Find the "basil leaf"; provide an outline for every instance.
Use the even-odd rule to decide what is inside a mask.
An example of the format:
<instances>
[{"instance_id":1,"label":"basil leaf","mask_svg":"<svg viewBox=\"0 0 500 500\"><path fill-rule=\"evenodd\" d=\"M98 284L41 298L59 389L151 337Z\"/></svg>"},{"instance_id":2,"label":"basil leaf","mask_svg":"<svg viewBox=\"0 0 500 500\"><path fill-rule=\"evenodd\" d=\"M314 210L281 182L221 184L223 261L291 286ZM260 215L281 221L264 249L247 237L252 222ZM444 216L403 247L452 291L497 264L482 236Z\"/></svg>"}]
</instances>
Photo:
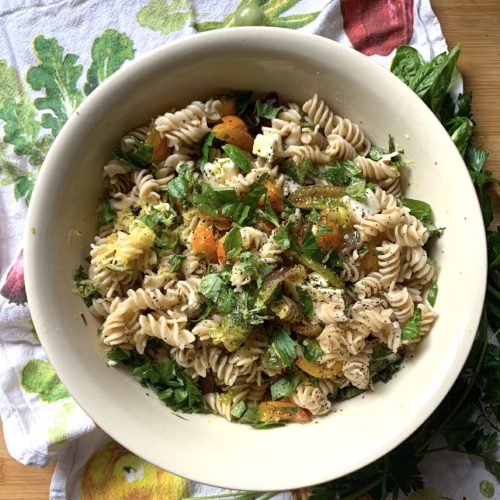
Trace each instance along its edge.
<instances>
[{"instance_id":1,"label":"basil leaf","mask_svg":"<svg viewBox=\"0 0 500 500\"><path fill-rule=\"evenodd\" d=\"M99 219L102 224L106 224L114 220L116 213L112 206L111 206L109 198L105 197L107 198L104 198L101 204Z\"/></svg>"},{"instance_id":2,"label":"basil leaf","mask_svg":"<svg viewBox=\"0 0 500 500\"><path fill-rule=\"evenodd\" d=\"M471 107L472 103L472 93L473 92L469 91L459 95L457 101L457 115L466 117L471 119L472 113Z\"/></svg>"},{"instance_id":3,"label":"basil leaf","mask_svg":"<svg viewBox=\"0 0 500 500\"><path fill-rule=\"evenodd\" d=\"M438 286L436 280L432 280L430 288L427 296L427 300L432 307L434 307L437 298L438 290Z\"/></svg>"},{"instance_id":4,"label":"basil leaf","mask_svg":"<svg viewBox=\"0 0 500 500\"><path fill-rule=\"evenodd\" d=\"M177 269L180 265L187 257L184 255L173 255L169 260L169 264L172 272L176 271Z\"/></svg>"},{"instance_id":5,"label":"basil leaf","mask_svg":"<svg viewBox=\"0 0 500 500\"><path fill-rule=\"evenodd\" d=\"M391 63L390 70L393 73L407 85L409 85L419 69L425 62L417 50L409 46L400 46L397 50Z\"/></svg>"},{"instance_id":6,"label":"basil leaf","mask_svg":"<svg viewBox=\"0 0 500 500\"><path fill-rule=\"evenodd\" d=\"M442 104L449 88L456 62L460 53L461 45L457 44L449 54L443 53L419 67L415 75L409 83L410 88L426 103L435 114L439 117Z\"/></svg>"},{"instance_id":7,"label":"basil leaf","mask_svg":"<svg viewBox=\"0 0 500 500\"><path fill-rule=\"evenodd\" d=\"M419 336L420 331L421 315L421 309L416 308L414 313L408 322L403 326L401 334L401 338L404 340L411 340Z\"/></svg>"},{"instance_id":8,"label":"basil leaf","mask_svg":"<svg viewBox=\"0 0 500 500\"><path fill-rule=\"evenodd\" d=\"M366 199L366 194L367 184L366 180L358 177L353 177L350 184L346 189L346 194L352 198L357 200L361 200Z\"/></svg>"},{"instance_id":9,"label":"basil leaf","mask_svg":"<svg viewBox=\"0 0 500 500\"><path fill-rule=\"evenodd\" d=\"M170 196L177 199L182 201L186 199L189 193L189 186L187 180L181 176L177 176L167 184L167 190Z\"/></svg>"},{"instance_id":10,"label":"basil leaf","mask_svg":"<svg viewBox=\"0 0 500 500\"><path fill-rule=\"evenodd\" d=\"M198 163L198 167L203 174L205 165L208 161L209 149L212 145L214 141L215 137L215 133L209 132L203 139L201 144L200 153L200 157Z\"/></svg>"},{"instance_id":11,"label":"basil leaf","mask_svg":"<svg viewBox=\"0 0 500 500\"><path fill-rule=\"evenodd\" d=\"M272 119L277 117L281 110L281 107L279 106L276 107L262 100L257 100L255 104L254 117L261 118Z\"/></svg>"},{"instance_id":12,"label":"basil leaf","mask_svg":"<svg viewBox=\"0 0 500 500\"><path fill-rule=\"evenodd\" d=\"M240 254L242 246L242 240L239 226L233 226L230 231L226 235L224 241L223 247L226 254L226 258L229 259L236 257Z\"/></svg>"},{"instance_id":13,"label":"basil leaf","mask_svg":"<svg viewBox=\"0 0 500 500\"><path fill-rule=\"evenodd\" d=\"M237 201L238 197L234 188L227 188L223 187L219 188L214 188L204 181L201 185L201 193L191 196L191 203L197 208L214 216L218 216L218 209L224 205L230 203Z\"/></svg>"},{"instance_id":14,"label":"basil leaf","mask_svg":"<svg viewBox=\"0 0 500 500\"><path fill-rule=\"evenodd\" d=\"M108 360L117 362L122 361L130 359L129 358L128 354L120 348L118 347L114 347L111 349L106 353Z\"/></svg>"},{"instance_id":15,"label":"basil leaf","mask_svg":"<svg viewBox=\"0 0 500 500\"><path fill-rule=\"evenodd\" d=\"M148 167L152 160L153 146L146 144L140 144L135 152L134 151L124 152L121 149L117 148L112 149L112 153L114 157L124 164L135 170L142 170Z\"/></svg>"},{"instance_id":16,"label":"basil leaf","mask_svg":"<svg viewBox=\"0 0 500 500\"><path fill-rule=\"evenodd\" d=\"M475 172L482 172L484 166L488 158L489 154L488 152L476 146L472 145L468 145L465 154L464 158L467 166Z\"/></svg>"},{"instance_id":17,"label":"basil leaf","mask_svg":"<svg viewBox=\"0 0 500 500\"><path fill-rule=\"evenodd\" d=\"M242 225L248 216L250 212L250 207L239 201L238 201L222 206L222 215L230 218L238 224Z\"/></svg>"},{"instance_id":18,"label":"basil leaf","mask_svg":"<svg viewBox=\"0 0 500 500\"><path fill-rule=\"evenodd\" d=\"M323 351L319 344L316 340L308 339L304 339L302 343L303 347L304 357L308 360L314 362L318 361L323 355Z\"/></svg>"},{"instance_id":19,"label":"basil leaf","mask_svg":"<svg viewBox=\"0 0 500 500\"><path fill-rule=\"evenodd\" d=\"M431 222L433 217L432 216L432 211L431 207L428 203L424 201L407 198L402 199L403 206L404 206L410 209L410 214L423 222Z\"/></svg>"},{"instance_id":20,"label":"basil leaf","mask_svg":"<svg viewBox=\"0 0 500 500\"><path fill-rule=\"evenodd\" d=\"M225 144L222 149L238 168L242 171L246 173L250 172L252 166L250 158L247 152L234 145L230 144Z\"/></svg>"},{"instance_id":21,"label":"basil leaf","mask_svg":"<svg viewBox=\"0 0 500 500\"><path fill-rule=\"evenodd\" d=\"M462 156L465 155L469 140L472 134L474 127L474 123L470 118L462 116L456 116L448 122L446 127L451 138Z\"/></svg>"},{"instance_id":22,"label":"basil leaf","mask_svg":"<svg viewBox=\"0 0 500 500\"><path fill-rule=\"evenodd\" d=\"M215 273L214 274L210 274L203 277L199 285L198 291L207 298L215 302L217 301L220 292L224 283L219 274Z\"/></svg>"},{"instance_id":23,"label":"basil leaf","mask_svg":"<svg viewBox=\"0 0 500 500\"><path fill-rule=\"evenodd\" d=\"M241 91L236 96L234 108L237 115L241 117L245 112L248 105L252 97L253 93L252 91Z\"/></svg>"}]
</instances>

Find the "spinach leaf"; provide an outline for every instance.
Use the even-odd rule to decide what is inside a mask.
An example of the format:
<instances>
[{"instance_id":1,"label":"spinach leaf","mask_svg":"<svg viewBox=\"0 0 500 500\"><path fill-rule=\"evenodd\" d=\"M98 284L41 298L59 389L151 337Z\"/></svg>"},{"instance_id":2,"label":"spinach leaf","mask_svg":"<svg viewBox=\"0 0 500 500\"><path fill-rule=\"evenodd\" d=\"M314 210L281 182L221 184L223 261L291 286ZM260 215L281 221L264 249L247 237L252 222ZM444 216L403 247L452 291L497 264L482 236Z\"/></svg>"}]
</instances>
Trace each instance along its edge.
<instances>
[{"instance_id":1,"label":"spinach leaf","mask_svg":"<svg viewBox=\"0 0 500 500\"><path fill-rule=\"evenodd\" d=\"M282 398L291 396L291 395L296 388L300 382L302 374L299 370L294 370L287 376L283 377L279 379L270 386L272 401L277 400Z\"/></svg>"},{"instance_id":2,"label":"spinach leaf","mask_svg":"<svg viewBox=\"0 0 500 500\"><path fill-rule=\"evenodd\" d=\"M108 360L116 362L127 360L129 359L129 355L119 347L113 347L106 353Z\"/></svg>"},{"instance_id":3,"label":"spinach leaf","mask_svg":"<svg viewBox=\"0 0 500 500\"><path fill-rule=\"evenodd\" d=\"M228 156L235 165L242 171L246 173L250 172L252 166L250 158L247 152L234 145L230 144L226 144L221 148Z\"/></svg>"},{"instance_id":4,"label":"spinach leaf","mask_svg":"<svg viewBox=\"0 0 500 500\"><path fill-rule=\"evenodd\" d=\"M420 200L416 200L408 198L403 198L402 201L403 206L405 206L410 209L410 214L414 216L418 219L422 221L429 233L429 237L432 237L436 235L440 235L444 228L438 228L434 225L433 220L432 210L429 204L425 202Z\"/></svg>"}]
</instances>

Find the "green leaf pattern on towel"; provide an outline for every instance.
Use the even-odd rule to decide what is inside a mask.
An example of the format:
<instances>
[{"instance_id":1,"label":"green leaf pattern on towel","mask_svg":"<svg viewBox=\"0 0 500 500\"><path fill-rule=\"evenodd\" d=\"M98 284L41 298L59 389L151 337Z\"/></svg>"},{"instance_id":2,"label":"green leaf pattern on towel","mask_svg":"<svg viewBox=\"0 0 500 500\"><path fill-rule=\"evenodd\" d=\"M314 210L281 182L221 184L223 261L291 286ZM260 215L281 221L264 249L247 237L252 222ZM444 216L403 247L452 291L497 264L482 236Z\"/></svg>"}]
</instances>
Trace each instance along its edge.
<instances>
[{"instance_id":1,"label":"green leaf pattern on towel","mask_svg":"<svg viewBox=\"0 0 500 500\"><path fill-rule=\"evenodd\" d=\"M26 81L32 91L42 92L42 96L33 99L29 90L23 83L16 70L4 60L0 60L0 129L4 128L0 147L0 186L12 185L16 201L22 199L28 204L32 193L38 172L53 141L68 118L87 95L128 60L132 59L135 52L132 41L128 36L113 29L107 29L94 40L91 50L92 62L86 73L86 80L82 91L79 86L83 73L83 66L77 63L80 57L72 53L67 54L55 38L49 38L39 35L34 39L33 48L38 64L28 69Z\"/></svg>"},{"instance_id":2,"label":"green leaf pattern on towel","mask_svg":"<svg viewBox=\"0 0 500 500\"><path fill-rule=\"evenodd\" d=\"M221 20L205 20L191 23L193 27L200 32L208 31L220 28L235 26L235 18L238 11L245 7L254 5L263 10L264 25L294 29L302 28L315 20L322 11L309 13L286 15L287 11L299 4L301 0L241 0L235 9ZM137 16L138 23L142 26L166 35L184 28L193 17L189 3L185 0L176 1L172 0L150 0L147 4L139 9ZM211 14L200 11L198 16L203 18Z\"/></svg>"},{"instance_id":3,"label":"green leaf pattern on towel","mask_svg":"<svg viewBox=\"0 0 500 500\"><path fill-rule=\"evenodd\" d=\"M29 361L23 368L21 372L21 386L26 392L38 394L43 402L51 403L69 397L69 393L61 382L49 361L43 360L35 359Z\"/></svg>"}]
</instances>

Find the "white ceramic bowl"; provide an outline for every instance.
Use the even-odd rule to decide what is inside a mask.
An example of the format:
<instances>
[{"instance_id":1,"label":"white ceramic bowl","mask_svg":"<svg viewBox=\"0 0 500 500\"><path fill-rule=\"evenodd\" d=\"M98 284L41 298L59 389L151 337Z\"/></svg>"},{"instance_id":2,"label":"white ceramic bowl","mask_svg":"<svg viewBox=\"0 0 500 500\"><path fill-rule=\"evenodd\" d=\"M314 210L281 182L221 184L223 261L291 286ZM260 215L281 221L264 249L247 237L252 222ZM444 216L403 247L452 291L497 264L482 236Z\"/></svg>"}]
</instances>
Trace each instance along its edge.
<instances>
[{"instance_id":1,"label":"white ceramic bowl","mask_svg":"<svg viewBox=\"0 0 500 500\"><path fill-rule=\"evenodd\" d=\"M480 209L464 163L444 129L424 104L394 76L361 54L326 39L289 30L269 28L240 28L201 34L164 46L140 58L115 74L88 97L60 133L49 152L37 182L29 210L25 250L26 282L30 308L41 342L63 383L81 406L107 433L134 453L173 473L206 483L238 489L273 490L300 487L331 480L362 467L394 448L422 424L445 396L463 366L475 334L483 302L486 272L486 245ZM179 107L226 89L251 89L262 94L276 89L284 100L303 102L317 91L338 113L360 123L374 143L385 147L390 132L405 151L405 158L416 161L408 174L410 184L406 195L430 202L438 225L447 227L442 237L435 243L433 256L439 268L439 293L436 306L440 318L416 354L389 384L377 384L376 392L336 405L338 411L307 425L293 425L260 431L210 415L193 415L181 420L124 370L108 368L98 347L95 322L79 297L73 294L72 274L86 255L97 228L97 206L103 190L101 169L124 133L173 107ZM88 327L80 320L80 312L86 312Z\"/></svg>"}]
</instances>

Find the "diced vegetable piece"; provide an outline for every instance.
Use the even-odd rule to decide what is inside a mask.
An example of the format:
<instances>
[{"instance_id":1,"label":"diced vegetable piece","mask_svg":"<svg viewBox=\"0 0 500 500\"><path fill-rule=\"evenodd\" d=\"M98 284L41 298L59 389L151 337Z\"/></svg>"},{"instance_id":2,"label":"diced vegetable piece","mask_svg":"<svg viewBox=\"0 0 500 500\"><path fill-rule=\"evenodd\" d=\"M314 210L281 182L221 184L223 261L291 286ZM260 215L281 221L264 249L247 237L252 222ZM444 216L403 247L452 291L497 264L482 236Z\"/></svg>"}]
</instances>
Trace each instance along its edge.
<instances>
[{"instance_id":1,"label":"diced vegetable piece","mask_svg":"<svg viewBox=\"0 0 500 500\"><path fill-rule=\"evenodd\" d=\"M154 163L158 163L166 159L170 152L170 148L167 143L166 137L161 137L160 133L156 129L153 121L150 126L147 134L145 139L145 143L149 145L153 146L153 149L151 161Z\"/></svg>"},{"instance_id":2,"label":"diced vegetable piece","mask_svg":"<svg viewBox=\"0 0 500 500\"><path fill-rule=\"evenodd\" d=\"M205 254L211 263L218 263L217 248L217 243L212 227L207 226L203 225L198 225L194 231L192 248L192 252L196 254L201 253Z\"/></svg>"},{"instance_id":3,"label":"diced vegetable piece","mask_svg":"<svg viewBox=\"0 0 500 500\"><path fill-rule=\"evenodd\" d=\"M342 279L335 272L328 268L324 265L316 261L310 257L304 254L297 254L296 257L300 262L313 271L321 275L334 288L343 288L344 286Z\"/></svg>"},{"instance_id":4,"label":"diced vegetable piece","mask_svg":"<svg viewBox=\"0 0 500 500\"><path fill-rule=\"evenodd\" d=\"M319 222L316 237L317 242L323 254L327 254L333 247L336 251L340 249L342 242L342 233L339 226L336 222L330 221L325 217L322 217Z\"/></svg>"},{"instance_id":5,"label":"diced vegetable piece","mask_svg":"<svg viewBox=\"0 0 500 500\"><path fill-rule=\"evenodd\" d=\"M258 405L260 418L260 421L265 422L282 422L299 423L303 424L311 422L310 414L305 409L301 408L292 402L287 400L280 400L278 401L270 401L262 402Z\"/></svg>"},{"instance_id":6,"label":"diced vegetable piece","mask_svg":"<svg viewBox=\"0 0 500 500\"><path fill-rule=\"evenodd\" d=\"M327 208L331 208L342 204L340 198L345 195L345 189L337 186L315 186L306 186L300 188L289 196L290 203L297 208L306 209L313 209L321 210Z\"/></svg>"},{"instance_id":7,"label":"diced vegetable piece","mask_svg":"<svg viewBox=\"0 0 500 500\"><path fill-rule=\"evenodd\" d=\"M222 343L226 349L230 352L234 351L244 343L253 329L251 325L237 325L227 316L225 316L221 325L210 330L210 335L214 344L217 345Z\"/></svg>"},{"instance_id":8,"label":"diced vegetable piece","mask_svg":"<svg viewBox=\"0 0 500 500\"><path fill-rule=\"evenodd\" d=\"M296 265L290 268L284 268L277 270L266 276L263 283L256 300L256 307L259 308L267 304L281 283L286 280L290 280L293 282L299 283L305 280L307 276L305 268L301 265Z\"/></svg>"},{"instance_id":9,"label":"diced vegetable piece","mask_svg":"<svg viewBox=\"0 0 500 500\"><path fill-rule=\"evenodd\" d=\"M222 122L214 126L211 130L216 134L216 138L229 144L232 144L248 152L252 152L253 140L252 136L248 133L247 126L242 119L233 115L222 117Z\"/></svg>"},{"instance_id":10,"label":"diced vegetable piece","mask_svg":"<svg viewBox=\"0 0 500 500\"><path fill-rule=\"evenodd\" d=\"M223 265L225 265L226 261L226 255L224 247L224 238L220 238L217 242L217 254L218 262Z\"/></svg>"},{"instance_id":11,"label":"diced vegetable piece","mask_svg":"<svg viewBox=\"0 0 500 500\"><path fill-rule=\"evenodd\" d=\"M316 337L322 332L323 328L320 324L312 324L308 321L301 321L303 322L296 323L292 325L292 330L297 333L303 336L310 337Z\"/></svg>"},{"instance_id":12,"label":"diced vegetable piece","mask_svg":"<svg viewBox=\"0 0 500 500\"><path fill-rule=\"evenodd\" d=\"M323 366L315 362L310 361L305 358L299 358L294 362L299 368L308 374L316 378L330 378L334 377L340 373L342 369L343 365L343 361L336 361L329 369L327 366Z\"/></svg>"},{"instance_id":13,"label":"diced vegetable piece","mask_svg":"<svg viewBox=\"0 0 500 500\"><path fill-rule=\"evenodd\" d=\"M280 191L272 181L267 181L266 185L267 189L267 195L272 208L276 212L281 212L282 208L282 196Z\"/></svg>"}]
</instances>

